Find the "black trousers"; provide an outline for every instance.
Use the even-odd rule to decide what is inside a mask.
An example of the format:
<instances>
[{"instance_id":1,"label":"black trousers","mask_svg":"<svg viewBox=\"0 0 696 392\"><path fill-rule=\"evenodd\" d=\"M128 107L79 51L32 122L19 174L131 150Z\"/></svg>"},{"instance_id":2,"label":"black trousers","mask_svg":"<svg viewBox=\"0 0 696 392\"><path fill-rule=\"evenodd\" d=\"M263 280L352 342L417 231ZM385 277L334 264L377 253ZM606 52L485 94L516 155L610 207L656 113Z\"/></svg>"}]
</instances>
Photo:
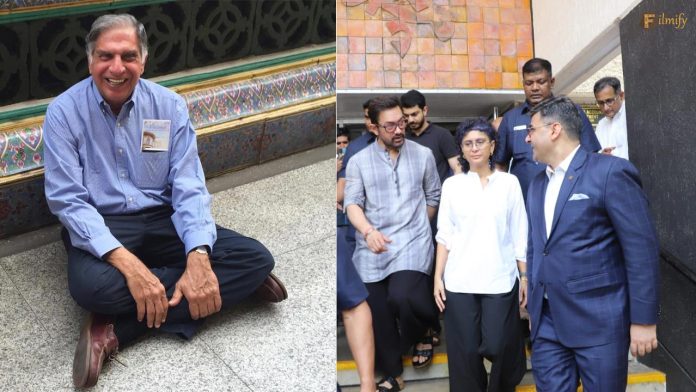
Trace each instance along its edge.
<instances>
[{"instance_id":1,"label":"black trousers","mask_svg":"<svg viewBox=\"0 0 696 392\"><path fill-rule=\"evenodd\" d=\"M402 356L412 346L423 337L427 329L433 327L438 323L438 311L432 295L432 278L424 273L413 271L400 271L392 274L382 281L366 284L369 294L367 301L372 313L375 344L375 363L386 375L396 377L403 373Z\"/></svg>"},{"instance_id":2,"label":"black trousers","mask_svg":"<svg viewBox=\"0 0 696 392\"><path fill-rule=\"evenodd\" d=\"M477 294L446 292L446 300L444 317L447 340L447 345L450 391L480 392L491 391L512 392L523 377L526 370L526 363L523 340L519 325L518 282L509 293L501 294ZM483 362L484 357L492 362L490 378L488 378Z\"/></svg>"},{"instance_id":3,"label":"black trousers","mask_svg":"<svg viewBox=\"0 0 696 392\"><path fill-rule=\"evenodd\" d=\"M67 231L63 229L63 240L68 256L68 282L70 293L77 303L88 311L108 315L114 318L115 331L122 346L147 331L146 321L138 322L136 316L136 304L127 286L125 278L115 267L90 253L72 246ZM137 256L163 284L169 299L172 295L176 284L186 268L186 257L184 245L179 238L171 221L172 209L167 207L144 210L137 214L104 217L106 225L123 246ZM210 256L212 268L219 282L223 310L233 306L251 295L263 282L274 266L274 259L268 250L259 242L218 226L217 238ZM166 322L160 328L165 331L178 334L190 340L204 319L194 320L190 316L188 302L184 297L178 305L168 310Z\"/></svg>"}]
</instances>

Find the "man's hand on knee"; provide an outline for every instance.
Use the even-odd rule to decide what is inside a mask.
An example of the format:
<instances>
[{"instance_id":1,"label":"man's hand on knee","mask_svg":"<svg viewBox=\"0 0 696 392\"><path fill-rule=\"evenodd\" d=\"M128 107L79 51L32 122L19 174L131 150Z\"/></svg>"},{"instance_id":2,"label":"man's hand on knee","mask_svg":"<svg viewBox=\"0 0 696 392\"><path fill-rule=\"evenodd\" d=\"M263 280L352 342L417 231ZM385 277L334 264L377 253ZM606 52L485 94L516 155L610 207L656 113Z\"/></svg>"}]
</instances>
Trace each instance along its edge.
<instances>
[{"instance_id":1,"label":"man's hand on knee","mask_svg":"<svg viewBox=\"0 0 696 392\"><path fill-rule=\"evenodd\" d=\"M165 322L168 308L168 303L166 295L166 290L160 281L133 253L122 247L120 247L106 254L105 259L122 273L126 280L128 288L136 303L137 311L137 318L139 322L146 318L148 328L158 328Z\"/></svg>"},{"instance_id":2,"label":"man's hand on knee","mask_svg":"<svg viewBox=\"0 0 696 392\"><path fill-rule=\"evenodd\" d=\"M169 306L176 306L180 303L182 296L188 298L190 314L193 319L203 318L220 311L222 305L218 280L212 269L208 256L194 252L190 252L188 256L186 269L176 285L175 290L169 303Z\"/></svg>"}]
</instances>

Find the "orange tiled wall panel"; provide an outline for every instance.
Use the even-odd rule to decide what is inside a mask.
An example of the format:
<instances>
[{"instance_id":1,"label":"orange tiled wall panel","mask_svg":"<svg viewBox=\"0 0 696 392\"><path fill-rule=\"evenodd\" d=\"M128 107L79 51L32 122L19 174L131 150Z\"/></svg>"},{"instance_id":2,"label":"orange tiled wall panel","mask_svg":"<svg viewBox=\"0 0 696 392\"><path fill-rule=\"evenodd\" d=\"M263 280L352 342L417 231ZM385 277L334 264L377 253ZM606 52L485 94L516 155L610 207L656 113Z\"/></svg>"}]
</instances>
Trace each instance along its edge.
<instances>
[{"instance_id":1,"label":"orange tiled wall panel","mask_svg":"<svg viewBox=\"0 0 696 392\"><path fill-rule=\"evenodd\" d=\"M512 89L521 88L521 65L533 56L530 0L337 0L337 89L373 88L455 88Z\"/></svg>"}]
</instances>

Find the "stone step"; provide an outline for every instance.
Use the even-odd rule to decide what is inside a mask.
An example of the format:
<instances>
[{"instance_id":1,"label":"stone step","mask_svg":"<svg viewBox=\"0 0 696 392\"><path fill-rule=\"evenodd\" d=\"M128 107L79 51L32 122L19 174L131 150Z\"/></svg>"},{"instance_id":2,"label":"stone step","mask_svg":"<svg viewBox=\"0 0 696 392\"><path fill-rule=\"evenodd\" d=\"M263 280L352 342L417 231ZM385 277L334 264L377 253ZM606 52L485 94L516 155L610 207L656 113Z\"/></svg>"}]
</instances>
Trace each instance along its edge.
<instances>
[{"instance_id":1,"label":"stone step","mask_svg":"<svg viewBox=\"0 0 696 392\"><path fill-rule=\"evenodd\" d=\"M403 376L409 392L435 392L448 391L448 373L445 334L443 334L442 344L435 348L435 352L432 365L425 369L413 369L410 357L404 357L404 371ZM627 392L666 392L666 378L665 374L650 368L634 360L629 360L629 366ZM355 363L351 358L343 327L339 325L337 333L337 381L344 392L358 391L359 380ZM528 370L520 384L516 387L516 392L536 392L528 352L527 368ZM489 361L484 361L487 370L491 370ZM582 386L577 390L582 392Z\"/></svg>"},{"instance_id":2,"label":"stone step","mask_svg":"<svg viewBox=\"0 0 696 392\"><path fill-rule=\"evenodd\" d=\"M404 376L409 392L445 392L449 390L446 355L434 358L434 362L428 370L415 370L409 365L404 367ZM626 392L666 392L666 377L664 373L657 371L637 362L630 362ZM339 361L337 368L337 379L344 392L355 392L359 391L357 374L354 364L344 363L349 361ZM531 370L528 370L515 392L535 392L536 390ZM579 387L577 392L582 392L583 388Z\"/></svg>"}]
</instances>

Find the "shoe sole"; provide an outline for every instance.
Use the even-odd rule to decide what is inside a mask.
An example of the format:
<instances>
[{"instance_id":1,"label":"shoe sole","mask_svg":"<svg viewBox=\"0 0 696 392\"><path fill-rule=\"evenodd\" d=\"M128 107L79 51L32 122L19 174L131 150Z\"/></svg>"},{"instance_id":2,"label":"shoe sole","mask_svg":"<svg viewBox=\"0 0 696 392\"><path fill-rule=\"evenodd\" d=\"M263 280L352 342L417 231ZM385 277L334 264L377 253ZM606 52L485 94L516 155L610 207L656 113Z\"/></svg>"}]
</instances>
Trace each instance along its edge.
<instances>
[{"instance_id":1,"label":"shoe sole","mask_svg":"<svg viewBox=\"0 0 696 392\"><path fill-rule=\"evenodd\" d=\"M103 358L100 358L96 371L96 374L90 374L90 365L92 361L91 354L92 356L91 344L92 340L91 331L91 327L95 318L91 313L88 320L83 327L78 342L75 353L73 364L73 382L76 388L87 388L96 385L101 368Z\"/></svg>"},{"instance_id":2,"label":"shoe sole","mask_svg":"<svg viewBox=\"0 0 696 392\"><path fill-rule=\"evenodd\" d=\"M288 294L286 289L284 285L274 274L270 273L269 272L269 276L271 276L274 282L281 288L283 295L284 296L280 299L281 301L288 298Z\"/></svg>"}]
</instances>

